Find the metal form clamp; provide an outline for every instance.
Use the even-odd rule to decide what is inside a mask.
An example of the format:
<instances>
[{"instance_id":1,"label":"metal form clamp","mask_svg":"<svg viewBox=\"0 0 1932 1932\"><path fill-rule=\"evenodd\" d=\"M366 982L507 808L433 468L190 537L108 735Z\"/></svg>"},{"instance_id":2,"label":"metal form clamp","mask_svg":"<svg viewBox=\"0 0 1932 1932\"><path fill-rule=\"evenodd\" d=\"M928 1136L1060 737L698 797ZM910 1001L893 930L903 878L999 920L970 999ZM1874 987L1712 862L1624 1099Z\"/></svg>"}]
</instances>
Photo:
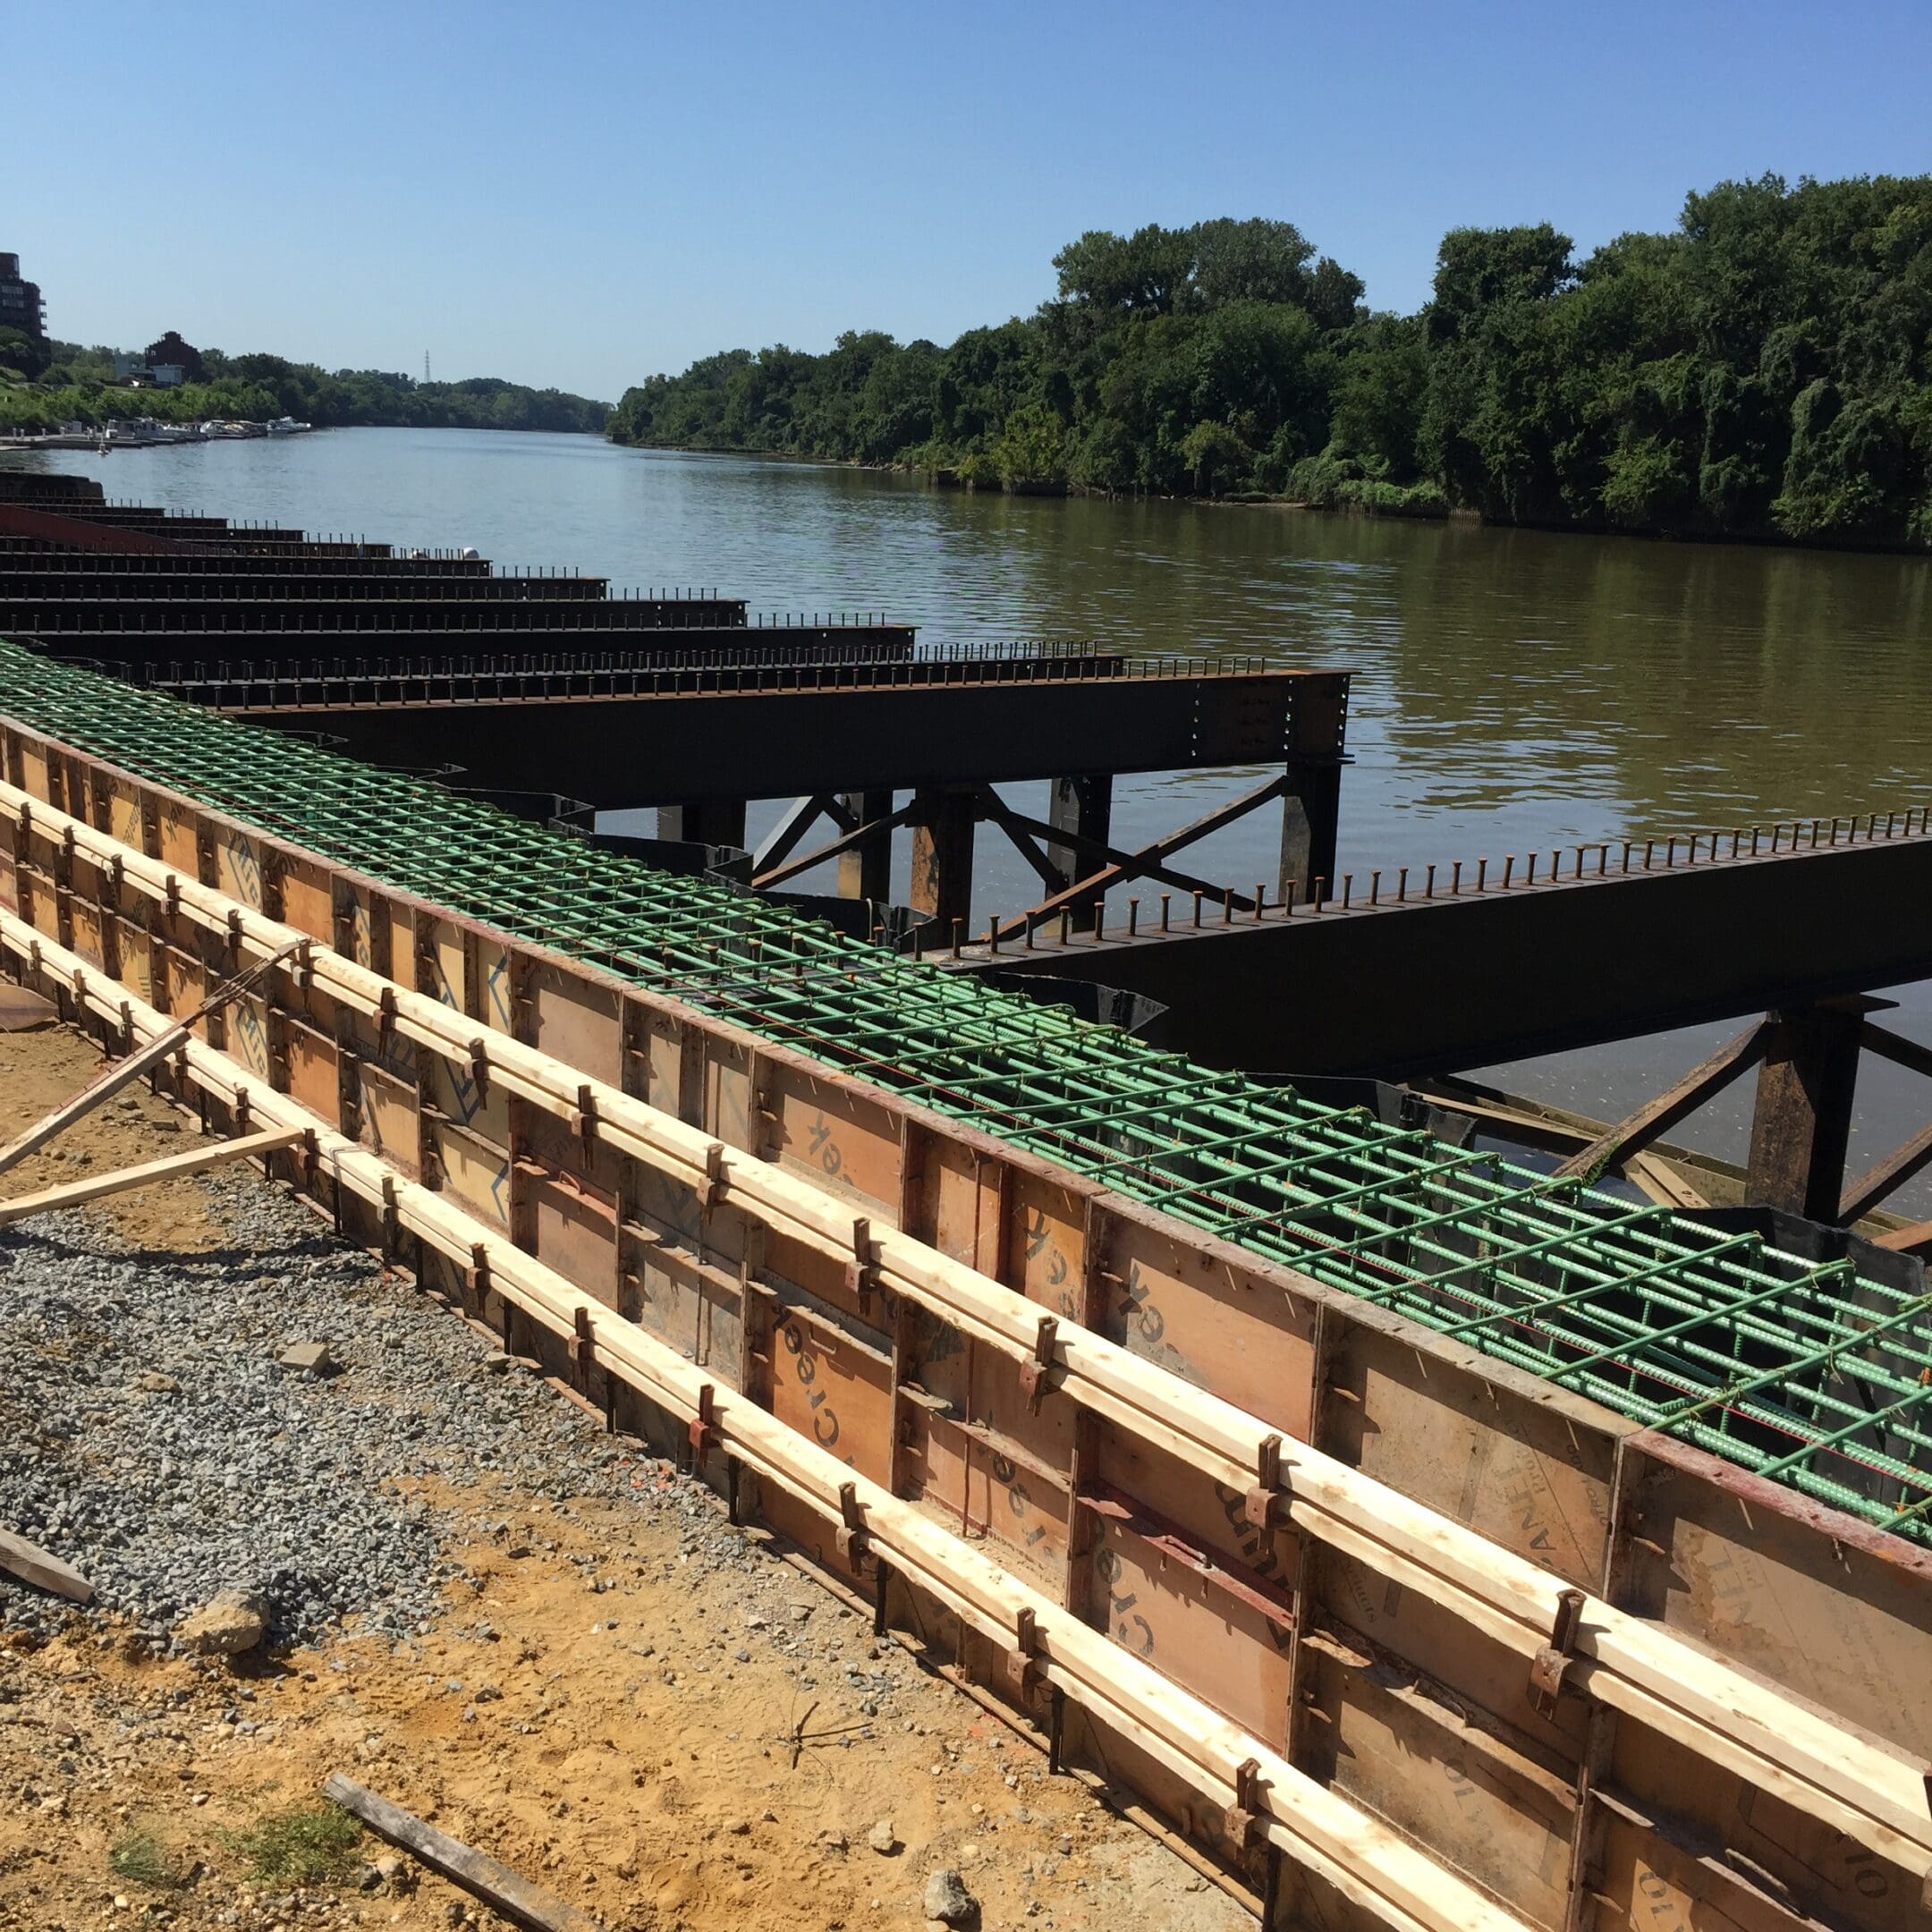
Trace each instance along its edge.
<instances>
[{"instance_id":1,"label":"metal form clamp","mask_svg":"<svg viewBox=\"0 0 1932 1932\"><path fill-rule=\"evenodd\" d=\"M1046 1388L1046 1377L1056 1366L1055 1358L1058 1325L1057 1317L1043 1316L1039 1318L1031 1356L1019 1364L1020 1385L1031 1410L1037 1412Z\"/></svg>"},{"instance_id":2,"label":"metal form clamp","mask_svg":"<svg viewBox=\"0 0 1932 1932\"><path fill-rule=\"evenodd\" d=\"M1546 1719L1554 1717L1570 1663L1573 1660L1573 1645L1585 1599L1582 1589L1572 1588L1561 1591L1548 1643L1538 1649L1531 1662L1529 1675L1529 1697L1533 1708Z\"/></svg>"}]
</instances>

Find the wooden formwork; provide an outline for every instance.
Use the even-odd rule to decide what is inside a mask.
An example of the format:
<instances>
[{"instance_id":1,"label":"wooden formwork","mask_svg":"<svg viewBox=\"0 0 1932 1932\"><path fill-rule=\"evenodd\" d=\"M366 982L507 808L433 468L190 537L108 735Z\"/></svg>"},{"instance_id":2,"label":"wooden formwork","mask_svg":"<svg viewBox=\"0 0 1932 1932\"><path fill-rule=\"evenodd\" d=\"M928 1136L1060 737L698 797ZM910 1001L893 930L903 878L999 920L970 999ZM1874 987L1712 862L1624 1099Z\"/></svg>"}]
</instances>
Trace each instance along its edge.
<instances>
[{"instance_id":1,"label":"wooden formwork","mask_svg":"<svg viewBox=\"0 0 1932 1932\"><path fill-rule=\"evenodd\" d=\"M248 955L225 934L54 827L60 812L462 1017L473 1048L436 1050L292 972L235 1004L208 1043L834 1456L1430 1853L1523 1924L1550 1928L1902 1928L1926 1919L1926 1855L1913 1838L1860 1833L1772 1780L1718 1767L1626 1696L1613 1708L1561 1655L1546 1661L1361 1540L1250 1510L1246 1490L882 1283L869 1261L868 1231L894 1230L1460 1525L1494 1546L1775 1684L1921 1770L1932 1737L1932 1556L915 1105L584 963L509 939L11 725L0 734L4 779L51 811L0 812L0 903L162 1013L185 1013ZM836 1580L869 1594L1023 1723L1054 1727L1063 1759L1097 1770L1259 1894L1265 1876L1235 1806L1205 1796L1140 1741L1060 1700L932 1594L878 1569L841 1519L779 1489L738 1497ZM626 1153L598 1129L597 1089L631 1097L848 1205L855 1235L844 1258ZM360 1238L399 1248L426 1279L642 1436L682 1449L686 1431L577 1343L534 1325L477 1269L409 1242L320 1172L309 1181ZM490 1040L521 1041L584 1076L576 1118L539 1105L496 1072ZM1367 1914L1328 1881L1297 1867L1271 1886L1276 1923L1349 1924Z\"/></svg>"}]
</instances>

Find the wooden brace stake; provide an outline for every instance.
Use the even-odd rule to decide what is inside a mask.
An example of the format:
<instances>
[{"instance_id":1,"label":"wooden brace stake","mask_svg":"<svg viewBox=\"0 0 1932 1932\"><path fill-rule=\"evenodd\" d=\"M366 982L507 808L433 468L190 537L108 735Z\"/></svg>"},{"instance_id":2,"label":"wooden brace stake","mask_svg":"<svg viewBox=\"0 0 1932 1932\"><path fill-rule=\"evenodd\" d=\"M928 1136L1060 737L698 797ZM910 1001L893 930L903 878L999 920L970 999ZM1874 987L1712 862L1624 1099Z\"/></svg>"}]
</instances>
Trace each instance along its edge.
<instances>
[{"instance_id":1,"label":"wooden brace stake","mask_svg":"<svg viewBox=\"0 0 1932 1932\"><path fill-rule=\"evenodd\" d=\"M6 1226L34 1215L81 1205L86 1202L202 1172L242 1158L265 1156L303 1141L307 1131L301 1128L279 1128L232 1139L204 1143L185 1151L0 1203L0 1226Z\"/></svg>"},{"instance_id":2,"label":"wooden brace stake","mask_svg":"<svg viewBox=\"0 0 1932 1932\"><path fill-rule=\"evenodd\" d=\"M599 1932L597 1922L494 1859L436 1829L375 1793L336 1773L324 1784L323 1796L360 1819L379 1836L404 1850L428 1868L480 1901L494 1913L526 1932Z\"/></svg>"}]
</instances>

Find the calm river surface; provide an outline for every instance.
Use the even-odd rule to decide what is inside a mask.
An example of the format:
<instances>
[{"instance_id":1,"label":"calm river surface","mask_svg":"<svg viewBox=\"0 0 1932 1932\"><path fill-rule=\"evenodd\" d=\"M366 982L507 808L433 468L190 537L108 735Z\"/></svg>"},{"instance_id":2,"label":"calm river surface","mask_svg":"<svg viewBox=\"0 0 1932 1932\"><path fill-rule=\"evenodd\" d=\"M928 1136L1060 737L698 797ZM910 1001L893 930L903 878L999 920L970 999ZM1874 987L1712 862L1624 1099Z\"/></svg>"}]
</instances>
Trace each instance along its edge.
<instances>
[{"instance_id":1,"label":"calm river surface","mask_svg":"<svg viewBox=\"0 0 1932 1932\"><path fill-rule=\"evenodd\" d=\"M100 475L113 496L424 546L472 545L502 564L573 565L626 587L714 587L767 612L874 611L918 624L925 640L1092 637L1142 652L1243 653L1352 672L1351 768L1343 777L1341 868L1357 872L1805 816L1896 809L1932 802L1932 561L1571 537L1227 507L970 496L844 469L620 450L587 437L367 428L265 441L3 461ZM1719 1028L1496 1070L1503 1082L1612 1116L1665 1083L1731 1029ZM1190 774L1128 778L1116 786L1115 833L1131 843L1191 818L1251 776ZM1932 1090L1867 1058L1853 1169L1904 1137L1932 1110ZM1192 869L1234 881L1273 877L1277 820L1260 814L1196 848ZM1030 877L983 828L977 909L1026 903ZM1740 1152L1749 1085L1682 1132L1721 1152ZM1900 990L1899 1029L1932 1040L1932 985Z\"/></svg>"}]
</instances>

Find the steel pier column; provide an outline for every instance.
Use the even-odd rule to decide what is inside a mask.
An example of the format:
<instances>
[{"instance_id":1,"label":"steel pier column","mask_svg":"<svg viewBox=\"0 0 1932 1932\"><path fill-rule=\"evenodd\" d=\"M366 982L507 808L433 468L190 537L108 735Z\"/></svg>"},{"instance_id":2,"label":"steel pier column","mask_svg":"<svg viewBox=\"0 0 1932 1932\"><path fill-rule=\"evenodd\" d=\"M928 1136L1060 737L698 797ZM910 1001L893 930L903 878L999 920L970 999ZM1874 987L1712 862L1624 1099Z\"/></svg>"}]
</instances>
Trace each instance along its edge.
<instances>
[{"instance_id":1,"label":"steel pier column","mask_svg":"<svg viewBox=\"0 0 1932 1932\"><path fill-rule=\"evenodd\" d=\"M837 893L840 897L884 902L891 896L892 833L888 830L876 834L839 855L837 861ZM886 789L843 793L843 806L863 826L891 815L894 795Z\"/></svg>"},{"instance_id":2,"label":"steel pier column","mask_svg":"<svg viewBox=\"0 0 1932 1932\"><path fill-rule=\"evenodd\" d=\"M1845 1161L1859 1062L1864 1000L1855 997L1781 1012L1758 1076L1746 1188L1747 1204L1778 1208L1822 1223L1835 1222L1843 1186Z\"/></svg>"},{"instance_id":3,"label":"steel pier column","mask_svg":"<svg viewBox=\"0 0 1932 1932\"><path fill-rule=\"evenodd\" d=\"M1105 843L1110 839L1113 775L1104 775L1056 778L1051 781L1048 821L1054 826ZM1045 848L1047 860L1059 875L1059 890L1099 869L1101 860L1072 845L1049 842ZM1096 909L1104 894L1097 892L1072 906L1073 923L1083 930L1092 928Z\"/></svg>"},{"instance_id":4,"label":"steel pier column","mask_svg":"<svg viewBox=\"0 0 1932 1932\"><path fill-rule=\"evenodd\" d=\"M950 942L953 920L970 921L976 803L970 792L936 788L920 790L914 797L921 814L913 829L911 900L914 908L935 915L939 942Z\"/></svg>"},{"instance_id":5,"label":"steel pier column","mask_svg":"<svg viewBox=\"0 0 1932 1932\"><path fill-rule=\"evenodd\" d=\"M1318 879L1335 886L1341 775L1344 754L1349 684L1345 674L1311 679L1297 691L1289 724L1286 768L1289 784L1284 801L1278 890L1284 898L1292 881L1298 897L1311 898Z\"/></svg>"}]
</instances>

